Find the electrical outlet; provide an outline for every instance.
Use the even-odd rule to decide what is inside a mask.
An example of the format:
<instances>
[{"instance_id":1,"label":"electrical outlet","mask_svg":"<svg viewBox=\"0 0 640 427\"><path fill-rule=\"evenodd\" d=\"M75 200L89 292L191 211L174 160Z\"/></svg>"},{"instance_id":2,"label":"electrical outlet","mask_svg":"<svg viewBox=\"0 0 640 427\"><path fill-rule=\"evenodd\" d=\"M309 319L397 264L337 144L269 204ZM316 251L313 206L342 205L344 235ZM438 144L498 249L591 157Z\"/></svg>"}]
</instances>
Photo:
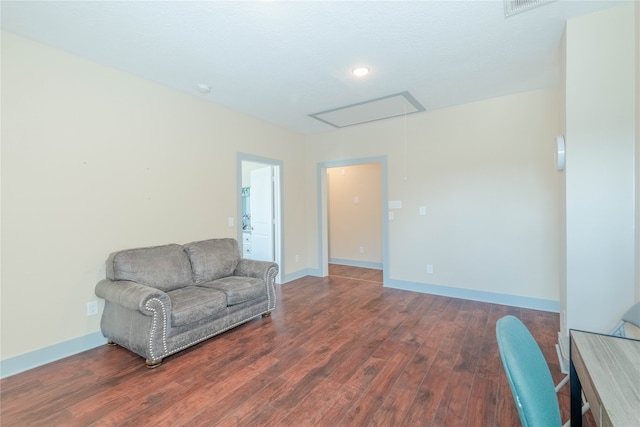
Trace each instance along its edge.
<instances>
[{"instance_id":1,"label":"electrical outlet","mask_svg":"<svg viewBox=\"0 0 640 427\"><path fill-rule=\"evenodd\" d=\"M228 217L228 225L229 227L233 227L235 222L233 217Z\"/></svg>"},{"instance_id":2,"label":"electrical outlet","mask_svg":"<svg viewBox=\"0 0 640 427\"><path fill-rule=\"evenodd\" d=\"M96 301L91 301L87 303L87 316L92 316L98 314L98 302Z\"/></svg>"},{"instance_id":3,"label":"electrical outlet","mask_svg":"<svg viewBox=\"0 0 640 427\"><path fill-rule=\"evenodd\" d=\"M427 273L429 274L433 274L433 266L432 264L428 264L427 267Z\"/></svg>"},{"instance_id":4,"label":"electrical outlet","mask_svg":"<svg viewBox=\"0 0 640 427\"><path fill-rule=\"evenodd\" d=\"M365 250L363 246L360 246L359 249L359 253L362 254L366 251Z\"/></svg>"},{"instance_id":5,"label":"electrical outlet","mask_svg":"<svg viewBox=\"0 0 640 427\"><path fill-rule=\"evenodd\" d=\"M300 260L300 258L298 254L296 254L295 257L295 261L297 264Z\"/></svg>"}]
</instances>

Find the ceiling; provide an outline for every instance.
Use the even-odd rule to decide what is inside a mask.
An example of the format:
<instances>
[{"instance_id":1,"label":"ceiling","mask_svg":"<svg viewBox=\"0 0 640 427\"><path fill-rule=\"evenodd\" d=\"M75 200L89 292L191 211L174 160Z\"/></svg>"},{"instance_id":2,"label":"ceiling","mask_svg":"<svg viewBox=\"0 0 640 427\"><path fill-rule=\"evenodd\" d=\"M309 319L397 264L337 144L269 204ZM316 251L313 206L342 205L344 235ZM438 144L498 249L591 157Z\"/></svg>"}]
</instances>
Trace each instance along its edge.
<instances>
[{"instance_id":1,"label":"ceiling","mask_svg":"<svg viewBox=\"0 0 640 427\"><path fill-rule=\"evenodd\" d=\"M1 1L2 29L126 72L301 133L317 133L335 128L309 115L408 91L427 111L518 92L556 86L559 82L559 47L565 21L569 18L622 4L616 1L555 1L505 19L503 1L431 1L17 1ZM355 66L368 66L372 71L364 78L357 78L350 73ZM210 93L199 92L199 84L210 85Z\"/></svg>"}]
</instances>

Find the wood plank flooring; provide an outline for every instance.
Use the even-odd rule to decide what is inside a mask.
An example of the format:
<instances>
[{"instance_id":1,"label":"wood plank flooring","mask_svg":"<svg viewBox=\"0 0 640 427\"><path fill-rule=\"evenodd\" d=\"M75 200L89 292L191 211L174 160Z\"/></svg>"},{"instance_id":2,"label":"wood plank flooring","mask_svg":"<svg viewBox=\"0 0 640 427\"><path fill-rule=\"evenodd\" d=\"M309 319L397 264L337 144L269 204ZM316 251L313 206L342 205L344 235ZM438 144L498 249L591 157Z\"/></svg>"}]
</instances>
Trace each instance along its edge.
<instances>
[{"instance_id":1,"label":"wood plank flooring","mask_svg":"<svg viewBox=\"0 0 640 427\"><path fill-rule=\"evenodd\" d=\"M520 424L499 357L495 336L495 322L508 313L522 318L542 348L556 382L561 379L554 347L559 327L558 314L383 288L380 271L331 265L329 278L305 277L277 287L278 306L270 318L258 318L169 358L156 370L147 369L142 358L122 348L104 346L1 380L0 385L0 422L2 426L328 426L514 426ZM563 419L569 419L568 387L559 394ZM593 418L586 416L585 426L594 426Z\"/></svg>"}]
</instances>

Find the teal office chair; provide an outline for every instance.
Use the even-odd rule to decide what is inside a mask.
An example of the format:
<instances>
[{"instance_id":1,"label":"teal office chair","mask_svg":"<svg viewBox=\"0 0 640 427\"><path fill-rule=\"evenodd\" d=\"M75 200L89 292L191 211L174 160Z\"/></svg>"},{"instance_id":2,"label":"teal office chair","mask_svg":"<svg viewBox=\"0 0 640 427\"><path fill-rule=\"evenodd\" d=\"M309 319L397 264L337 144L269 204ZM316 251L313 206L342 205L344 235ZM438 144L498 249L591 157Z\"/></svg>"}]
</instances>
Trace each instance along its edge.
<instances>
[{"instance_id":1,"label":"teal office chair","mask_svg":"<svg viewBox=\"0 0 640 427\"><path fill-rule=\"evenodd\" d=\"M496 327L496 335L501 358L516 405L516 407L523 427L540 427L562 426L559 405L553 380L544 356L535 340L527 328L519 319L513 316L506 316L498 320Z\"/></svg>"}]
</instances>

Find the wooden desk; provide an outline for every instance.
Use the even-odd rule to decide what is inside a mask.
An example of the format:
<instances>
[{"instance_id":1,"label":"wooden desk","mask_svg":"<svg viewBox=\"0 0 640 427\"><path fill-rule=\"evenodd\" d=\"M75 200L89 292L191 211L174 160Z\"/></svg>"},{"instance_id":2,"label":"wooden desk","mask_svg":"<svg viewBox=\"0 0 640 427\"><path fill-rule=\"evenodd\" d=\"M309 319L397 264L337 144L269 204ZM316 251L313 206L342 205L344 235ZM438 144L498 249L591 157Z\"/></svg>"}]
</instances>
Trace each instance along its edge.
<instances>
[{"instance_id":1,"label":"wooden desk","mask_svg":"<svg viewBox=\"0 0 640 427\"><path fill-rule=\"evenodd\" d=\"M573 330L570 333L571 344L570 349L571 427L582 427L581 394L583 390L593 416L598 426L640 426L640 341L612 336Z\"/></svg>"}]
</instances>

